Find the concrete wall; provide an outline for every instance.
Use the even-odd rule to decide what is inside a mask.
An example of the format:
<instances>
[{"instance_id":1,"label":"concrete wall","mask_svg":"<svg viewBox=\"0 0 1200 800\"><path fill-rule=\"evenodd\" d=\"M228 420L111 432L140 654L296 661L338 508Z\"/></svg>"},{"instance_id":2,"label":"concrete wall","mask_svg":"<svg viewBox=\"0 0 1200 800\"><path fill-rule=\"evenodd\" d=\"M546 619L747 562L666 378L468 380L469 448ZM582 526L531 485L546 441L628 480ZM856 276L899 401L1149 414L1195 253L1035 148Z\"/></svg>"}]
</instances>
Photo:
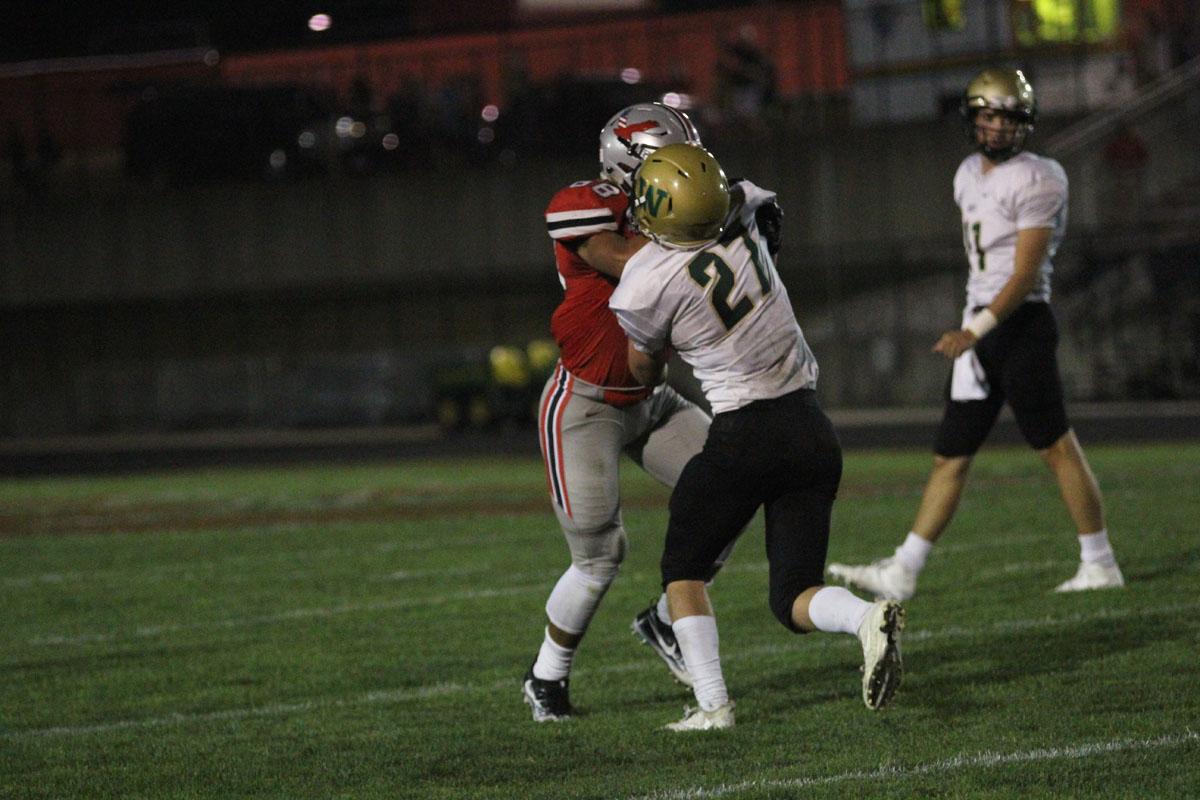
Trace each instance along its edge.
<instances>
[{"instance_id":1,"label":"concrete wall","mask_svg":"<svg viewBox=\"0 0 1200 800\"><path fill-rule=\"evenodd\" d=\"M278 426L428 417L432 410L431 376L439 363L478 359L495 343L521 344L548 335L548 319L561 294L542 220L544 205L555 189L596 172L589 153L572 162L524 161L471 168L462 165L359 180L334 178L275 184L225 184L182 188L125 182L51 185L40 195L0 186L0 337L5 353L0 374L0 435L29 436L95 431L228 425ZM949 183L966 146L955 119L873 128L834 128L824 116L837 110L807 109L769 129L746 131L739 141L709 140L731 176L747 176L779 192L786 216L781 272L823 367L822 391L831 406L927 403L938 395L945 368L927 353L933 334L957 318L963 256ZM1073 181L1072 234L1058 261L1066 273L1090 264L1084 233L1103 222L1116 188L1095 166L1096 153L1067 165ZM1150 167L1196 176L1195 130L1174 112L1155 122ZM1125 384L1093 374L1132 361L1119 355L1130 343L1111 338L1112 364L1081 367L1068 382L1078 397L1096 397ZM1126 316L1151 314L1172 291L1159 287ZM1174 387L1189 387L1185 347ZM1188 330L1187 304L1165 330ZM1071 313L1087 319L1103 293ZM1148 186L1170 186L1170 176L1155 170Z\"/></svg>"}]
</instances>

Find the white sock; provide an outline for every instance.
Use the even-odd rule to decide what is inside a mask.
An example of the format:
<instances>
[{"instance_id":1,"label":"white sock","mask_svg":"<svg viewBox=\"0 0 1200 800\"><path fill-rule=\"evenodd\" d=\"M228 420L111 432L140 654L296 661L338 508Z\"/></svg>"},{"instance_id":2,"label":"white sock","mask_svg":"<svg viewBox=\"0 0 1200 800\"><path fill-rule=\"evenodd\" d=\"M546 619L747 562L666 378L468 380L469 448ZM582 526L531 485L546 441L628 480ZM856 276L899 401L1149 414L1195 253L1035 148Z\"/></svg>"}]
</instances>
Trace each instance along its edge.
<instances>
[{"instance_id":1,"label":"white sock","mask_svg":"<svg viewBox=\"0 0 1200 800\"><path fill-rule=\"evenodd\" d=\"M669 626L671 622L666 594L665 592L661 594L657 604L657 614L660 621Z\"/></svg>"},{"instance_id":2,"label":"white sock","mask_svg":"<svg viewBox=\"0 0 1200 800\"><path fill-rule=\"evenodd\" d=\"M927 558L933 547L933 543L915 533L910 531L901 546L896 549L894 558L913 574L919 574L923 568Z\"/></svg>"},{"instance_id":3,"label":"white sock","mask_svg":"<svg viewBox=\"0 0 1200 800\"><path fill-rule=\"evenodd\" d=\"M1097 532L1078 535L1081 551L1081 561L1085 563L1095 563L1109 568L1116 565L1115 556L1109 542L1106 528Z\"/></svg>"},{"instance_id":4,"label":"white sock","mask_svg":"<svg viewBox=\"0 0 1200 800\"><path fill-rule=\"evenodd\" d=\"M673 622L673 629L689 672L693 679L693 690L700 707L706 711L711 711L729 702L727 687L723 678L719 655L719 640L715 617L695 614Z\"/></svg>"},{"instance_id":5,"label":"white sock","mask_svg":"<svg viewBox=\"0 0 1200 800\"><path fill-rule=\"evenodd\" d=\"M568 677L576 650L563 647L552 640L548 628L546 628L543 641L536 661L532 669L534 675L537 679L556 681Z\"/></svg>"},{"instance_id":6,"label":"white sock","mask_svg":"<svg viewBox=\"0 0 1200 800\"><path fill-rule=\"evenodd\" d=\"M872 607L872 603L862 600L844 588L827 586L817 591L810 600L808 611L809 618L817 629L826 632L838 632L856 635L863 620Z\"/></svg>"}]
</instances>

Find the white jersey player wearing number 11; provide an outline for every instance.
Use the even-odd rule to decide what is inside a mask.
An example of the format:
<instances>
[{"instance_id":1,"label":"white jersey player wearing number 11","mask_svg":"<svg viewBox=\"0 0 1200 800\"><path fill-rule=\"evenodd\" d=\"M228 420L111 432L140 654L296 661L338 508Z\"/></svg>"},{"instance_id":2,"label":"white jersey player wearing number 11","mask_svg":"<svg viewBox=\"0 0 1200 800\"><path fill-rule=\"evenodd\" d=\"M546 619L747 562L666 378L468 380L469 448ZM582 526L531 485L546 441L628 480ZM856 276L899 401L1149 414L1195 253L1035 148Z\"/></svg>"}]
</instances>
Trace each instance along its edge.
<instances>
[{"instance_id":1,"label":"white jersey player wearing number 11","mask_svg":"<svg viewBox=\"0 0 1200 800\"><path fill-rule=\"evenodd\" d=\"M878 596L909 600L934 546L950 525L964 490L972 461L988 436L1003 406L1009 405L1022 436L1052 471L1078 537L1081 557L1075 575L1057 585L1057 593L1119 588L1125 583L1108 537L1101 491L1067 415L1057 359L1058 326L1050 305L1052 260L1065 233L1068 195L1067 175L1056 161L1027 152L1024 146L1037 118L1033 87L1018 69L987 69L967 85L960 107L965 133L976 151L963 160L954 178L954 198L959 207L968 268L967 299L960 328L943 332L932 349L952 361L942 420L935 438L933 464L910 531L892 556L866 564L830 564L829 575ZM996 530L1010 530L1013 523L1005 520Z\"/></svg>"}]
</instances>

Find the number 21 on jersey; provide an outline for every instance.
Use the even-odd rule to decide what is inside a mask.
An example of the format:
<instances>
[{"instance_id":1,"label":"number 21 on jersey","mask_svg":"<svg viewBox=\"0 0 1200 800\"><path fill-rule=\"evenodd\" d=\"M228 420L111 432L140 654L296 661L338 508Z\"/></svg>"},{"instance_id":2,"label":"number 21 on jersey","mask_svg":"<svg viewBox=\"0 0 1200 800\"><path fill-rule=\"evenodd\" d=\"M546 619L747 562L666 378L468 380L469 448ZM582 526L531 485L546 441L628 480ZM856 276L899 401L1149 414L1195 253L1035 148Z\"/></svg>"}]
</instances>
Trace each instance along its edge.
<instances>
[{"instance_id":1,"label":"number 21 on jersey","mask_svg":"<svg viewBox=\"0 0 1200 800\"><path fill-rule=\"evenodd\" d=\"M981 244L981 229L982 223L977 221L973 223L963 220L963 233L964 245L969 259L973 254L976 258L976 265L979 271L985 271L985 251Z\"/></svg>"},{"instance_id":2,"label":"number 21 on jersey","mask_svg":"<svg viewBox=\"0 0 1200 800\"><path fill-rule=\"evenodd\" d=\"M705 251L688 263L688 272L693 281L705 290L715 281L709 300L713 309L726 330L730 330L748 314L756 305L749 295L743 295L735 301L733 297L736 279L733 271L725 260L712 251ZM741 241L749 251L754 267L762 297L766 297L772 289L770 270L763 260L756 242L748 235L742 235Z\"/></svg>"}]
</instances>

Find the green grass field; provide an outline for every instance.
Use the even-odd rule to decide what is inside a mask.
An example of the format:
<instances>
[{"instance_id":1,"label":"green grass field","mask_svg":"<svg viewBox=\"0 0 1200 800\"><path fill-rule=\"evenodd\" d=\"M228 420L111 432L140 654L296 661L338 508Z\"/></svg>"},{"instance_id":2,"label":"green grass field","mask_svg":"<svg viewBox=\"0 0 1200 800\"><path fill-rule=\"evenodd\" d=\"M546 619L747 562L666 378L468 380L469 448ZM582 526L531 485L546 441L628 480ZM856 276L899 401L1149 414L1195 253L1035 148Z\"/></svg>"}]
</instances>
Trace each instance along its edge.
<instances>
[{"instance_id":1,"label":"green grass field","mask_svg":"<svg viewBox=\"0 0 1200 800\"><path fill-rule=\"evenodd\" d=\"M760 520L752 527L714 588L727 682L739 705L737 728L683 736L661 730L692 698L630 633L629 621L658 591L657 566L667 493L629 464L623 481L631 552L577 658L571 694L580 714L566 724L533 724L518 689L541 638L544 601L567 560L537 461L488 459L345 466L210 470L132 476L1 481L0 501L0 798L382 798L1197 797L1200 788L1200 444L1089 448L1106 497L1111 535L1129 585L1126 590L1058 596L1049 589L1074 571L1078 548L1048 472L1028 450L991 448L980 455L959 516L933 555L908 615L905 682L890 710L871 714L860 703L858 643L850 636L791 636L770 616ZM924 451L849 452L830 548L830 560L867 560L889 553L908 529L929 464Z\"/></svg>"}]
</instances>

